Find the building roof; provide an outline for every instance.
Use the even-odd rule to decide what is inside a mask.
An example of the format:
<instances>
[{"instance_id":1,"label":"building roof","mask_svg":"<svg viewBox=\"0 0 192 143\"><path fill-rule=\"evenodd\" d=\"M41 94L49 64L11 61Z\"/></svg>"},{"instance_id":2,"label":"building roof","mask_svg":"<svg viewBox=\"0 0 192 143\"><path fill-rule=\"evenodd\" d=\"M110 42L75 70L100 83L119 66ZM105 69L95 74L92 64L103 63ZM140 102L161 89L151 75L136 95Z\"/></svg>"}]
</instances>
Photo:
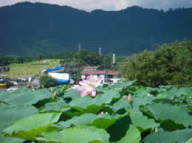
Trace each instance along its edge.
<instances>
[{"instance_id":1,"label":"building roof","mask_svg":"<svg viewBox=\"0 0 192 143\"><path fill-rule=\"evenodd\" d=\"M86 66L88 67L84 67L84 69L97 69L99 67L97 66Z\"/></svg>"},{"instance_id":2,"label":"building roof","mask_svg":"<svg viewBox=\"0 0 192 143\"><path fill-rule=\"evenodd\" d=\"M117 75L120 74L116 71L112 71L98 70L92 71L91 69L90 71L86 70L88 71L83 71L80 73L87 75L105 75L103 74L110 75Z\"/></svg>"},{"instance_id":3,"label":"building roof","mask_svg":"<svg viewBox=\"0 0 192 143\"><path fill-rule=\"evenodd\" d=\"M53 72L62 71L66 68L62 67L53 67L55 68L50 68L45 70L44 72L48 72L46 73Z\"/></svg>"},{"instance_id":4,"label":"building roof","mask_svg":"<svg viewBox=\"0 0 192 143\"><path fill-rule=\"evenodd\" d=\"M88 67L84 67L83 70L86 71L90 71L93 70L91 71L95 70L94 71L98 69L98 67L96 66L86 66Z\"/></svg>"}]
</instances>

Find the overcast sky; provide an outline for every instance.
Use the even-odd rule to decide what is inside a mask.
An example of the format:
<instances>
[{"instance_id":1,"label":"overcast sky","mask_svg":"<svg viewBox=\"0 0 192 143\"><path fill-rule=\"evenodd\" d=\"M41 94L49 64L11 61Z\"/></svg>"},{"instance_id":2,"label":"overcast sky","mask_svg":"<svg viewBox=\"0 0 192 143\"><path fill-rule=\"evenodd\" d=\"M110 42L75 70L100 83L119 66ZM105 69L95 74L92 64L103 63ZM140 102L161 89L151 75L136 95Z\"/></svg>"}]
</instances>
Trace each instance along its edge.
<instances>
[{"instance_id":1,"label":"overcast sky","mask_svg":"<svg viewBox=\"0 0 192 143\"><path fill-rule=\"evenodd\" d=\"M146 8L164 9L166 10L170 8L190 7L192 7L192 0L0 0L0 6L3 6L17 3L18 2L28 1L35 2L40 2L56 4L61 5L66 5L71 6L75 8L81 9L89 11L96 9L113 10L118 10L123 9L130 6L137 5Z\"/></svg>"}]
</instances>

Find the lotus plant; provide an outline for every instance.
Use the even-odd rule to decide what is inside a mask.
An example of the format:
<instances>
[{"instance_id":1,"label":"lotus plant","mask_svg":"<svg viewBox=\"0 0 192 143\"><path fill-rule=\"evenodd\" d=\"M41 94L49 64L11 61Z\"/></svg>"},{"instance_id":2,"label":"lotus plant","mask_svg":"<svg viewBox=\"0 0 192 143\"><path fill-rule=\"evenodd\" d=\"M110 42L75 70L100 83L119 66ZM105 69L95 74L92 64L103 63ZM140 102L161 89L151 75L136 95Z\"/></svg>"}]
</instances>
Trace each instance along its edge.
<instances>
[{"instance_id":1,"label":"lotus plant","mask_svg":"<svg viewBox=\"0 0 192 143\"><path fill-rule=\"evenodd\" d=\"M95 97L96 95L96 89L97 87L102 85L104 80L102 77L88 76L86 79L79 82L79 85L74 85L72 88L72 89L77 90L80 92L79 96L84 97L84 96L88 96Z\"/></svg>"}]
</instances>

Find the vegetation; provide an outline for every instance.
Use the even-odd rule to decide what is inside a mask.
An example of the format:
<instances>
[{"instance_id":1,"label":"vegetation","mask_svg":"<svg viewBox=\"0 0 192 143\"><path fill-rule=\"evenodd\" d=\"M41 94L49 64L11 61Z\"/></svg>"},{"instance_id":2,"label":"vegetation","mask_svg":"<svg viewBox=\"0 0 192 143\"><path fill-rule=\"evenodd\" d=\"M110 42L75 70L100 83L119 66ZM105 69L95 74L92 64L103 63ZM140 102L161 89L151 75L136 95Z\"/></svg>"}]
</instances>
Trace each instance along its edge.
<instances>
[{"instance_id":1,"label":"vegetation","mask_svg":"<svg viewBox=\"0 0 192 143\"><path fill-rule=\"evenodd\" d=\"M22 63L31 62L33 58L29 57L25 57L13 56L0 56L0 66L7 66L11 64L12 63Z\"/></svg>"},{"instance_id":2,"label":"vegetation","mask_svg":"<svg viewBox=\"0 0 192 143\"><path fill-rule=\"evenodd\" d=\"M174 86L162 86L158 88L145 87L141 86L135 86L133 82L125 82L106 87L101 87L97 88L97 94L95 98L87 96L81 98L76 90L66 90L66 85L64 88L60 87L49 90L50 89L29 90L31 89L22 89L12 92L0 92L0 112L1 116L0 121L0 137L1 143L21 143L25 142L48 143L91 143L95 142L100 143L174 143L186 143L190 142L192 135L192 120L191 109L192 102L191 98L192 88L188 87L178 88Z\"/></svg>"},{"instance_id":3,"label":"vegetation","mask_svg":"<svg viewBox=\"0 0 192 143\"><path fill-rule=\"evenodd\" d=\"M154 51L145 51L139 54L136 54L127 58L124 62L125 63L120 66L123 76L128 80L132 80L136 79L140 85L156 86L163 85L178 85L182 86L187 85L192 85L192 41L184 41L182 42L177 42L170 44L166 44L162 46L158 49Z\"/></svg>"},{"instance_id":4,"label":"vegetation","mask_svg":"<svg viewBox=\"0 0 192 143\"><path fill-rule=\"evenodd\" d=\"M55 66L59 65L59 60L43 60L39 61L34 61L26 63L20 64L16 64L18 63L11 64L9 65L10 69L10 71L3 74L7 75L7 77L11 78L26 77L35 76L40 74L42 70L49 68L55 67Z\"/></svg>"},{"instance_id":5,"label":"vegetation","mask_svg":"<svg viewBox=\"0 0 192 143\"><path fill-rule=\"evenodd\" d=\"M57 85L56 81L54 81L56 80L47 75L43 75L41 76L40 77L40 83L41 87L46 88L53 87Z\"/></svg>"}]
</instances>

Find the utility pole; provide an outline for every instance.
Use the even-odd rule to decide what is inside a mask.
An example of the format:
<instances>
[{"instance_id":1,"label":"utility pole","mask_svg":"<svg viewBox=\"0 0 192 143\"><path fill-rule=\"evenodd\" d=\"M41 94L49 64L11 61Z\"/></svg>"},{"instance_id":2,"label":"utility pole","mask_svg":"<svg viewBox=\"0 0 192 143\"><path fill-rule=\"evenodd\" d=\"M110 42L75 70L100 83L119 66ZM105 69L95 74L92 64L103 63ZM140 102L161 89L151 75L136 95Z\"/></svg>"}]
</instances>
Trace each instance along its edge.
<instances>
[{"instance_id":1,"label":"utility pole","mask_svg":"<svg viewBox=\"0 0 192 143\"><path fill-rule=\"evenodd\" d=\"M102 52L102 48L99 48L99 54L101 57Z\"/></svg>"},{"instance_id":2,"label":"utility pole","mask_svg":"<svg viewBox=\"0 0 192 143\"><path fill-rule=\"evenodd\" d=\"M103 61L104 59L104 82L108 81L107 80L106 76L106 72L105 61L105 55Z\"/></svg>"},{"instance_id":3,"label":"utility pole","mask_svg":"<svg viewBox=\"0 0 192 143\"><path fill-rule=\"evenodd\" d=\"M79 43L78 46L78 50L80 53L81 49L81 43Z\"/></svg>"},{"instance_id":4,"label":"utility pole","mask_svg":"<svg viewBox=\"0 0 192 143\"><path fill-rule=\"evenodd\" d=\"M113 56L112 64L115 65L116 61L116 55L114 53Z\"/></svg>"}]
</instances>

